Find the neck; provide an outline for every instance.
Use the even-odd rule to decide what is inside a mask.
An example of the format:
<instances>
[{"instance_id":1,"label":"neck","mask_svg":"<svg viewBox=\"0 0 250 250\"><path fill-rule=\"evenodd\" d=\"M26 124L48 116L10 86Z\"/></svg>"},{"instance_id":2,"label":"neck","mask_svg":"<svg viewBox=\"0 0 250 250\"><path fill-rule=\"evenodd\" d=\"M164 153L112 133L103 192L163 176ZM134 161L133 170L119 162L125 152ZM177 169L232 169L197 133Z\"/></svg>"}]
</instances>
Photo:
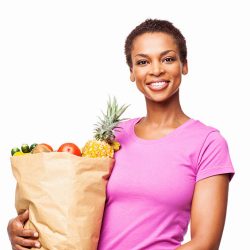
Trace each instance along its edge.
<instances>
[{"instance_id":1,"label":"neck","mask_svg":"<svg viewBox=\"0 0 250 250\"><path fill-rule=\"evenodd\" d=\"M179 89L174 95L170 97L167 101L163 102L156 102L146 98L145 97L146 101L147 114L144 120L144 123L158 128L163 127L169 126L171 126L169 127L178 126L188 119L189 117L185 115L183 111L182 110L179 99Z\"/></svg>"}]
</instances>

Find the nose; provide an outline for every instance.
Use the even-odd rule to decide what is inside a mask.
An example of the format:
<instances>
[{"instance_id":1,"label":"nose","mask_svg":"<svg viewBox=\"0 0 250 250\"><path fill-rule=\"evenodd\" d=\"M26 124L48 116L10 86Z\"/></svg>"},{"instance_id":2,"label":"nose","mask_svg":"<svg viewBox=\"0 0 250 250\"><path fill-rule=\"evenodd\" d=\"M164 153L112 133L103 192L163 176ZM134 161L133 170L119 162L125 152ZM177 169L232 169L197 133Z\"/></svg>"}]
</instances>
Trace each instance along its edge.
<instances>
[{"instance_id":1,"label":"nose","mask_svg":"<svg viewBox=\"0 0 250 250\"><path fill-rule=\"evenodd\" d=\"M150 73L152 75L158 76L165 72L165 70L163 66L160 62L155 62L151 64Z\"/></svg>"}]
</instances>

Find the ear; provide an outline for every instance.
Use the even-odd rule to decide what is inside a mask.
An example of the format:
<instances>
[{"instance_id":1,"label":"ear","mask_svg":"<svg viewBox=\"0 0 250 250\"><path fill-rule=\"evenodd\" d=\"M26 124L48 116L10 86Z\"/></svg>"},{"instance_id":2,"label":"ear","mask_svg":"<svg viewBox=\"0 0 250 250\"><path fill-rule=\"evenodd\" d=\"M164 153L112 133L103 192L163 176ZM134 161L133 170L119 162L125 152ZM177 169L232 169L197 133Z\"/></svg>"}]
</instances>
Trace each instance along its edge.
<instances>
[{"instance_id":1,"label":"ear","mask_svg":"<svg viewBox=\"0 0 250 250\"><path fill-rule=\"evenodd\" d=\"M188 62L186 61L183 65L182 70L182 74L185 75L188 73Z\"/></svg>"},{"instance_id":2,"label":"ear","mask_svg":"<svg viewBox=\"0 0 250 250\"><path fill-rule=\"evenodd\" d=\"M130 69L130 79L133 83L135 81L135 77L133 73L133 71L134 70Z\"/></svg>"}]
</instances>

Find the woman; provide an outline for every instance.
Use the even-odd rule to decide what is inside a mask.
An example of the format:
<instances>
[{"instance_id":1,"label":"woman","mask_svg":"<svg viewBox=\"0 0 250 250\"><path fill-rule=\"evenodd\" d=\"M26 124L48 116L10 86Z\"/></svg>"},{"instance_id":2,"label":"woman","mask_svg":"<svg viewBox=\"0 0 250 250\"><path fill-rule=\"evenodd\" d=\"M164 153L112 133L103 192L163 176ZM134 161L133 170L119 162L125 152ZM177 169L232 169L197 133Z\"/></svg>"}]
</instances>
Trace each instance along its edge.
<instances>
[{"instance_id":1,"label":"woman","mask_svg":"<svg viewBox=\"0 0 250 250\"><path fill-rule=\"evenodd\" d=\"M225 221L226 213L229 182L234 174L226 140L217 129L207 125L186 115L181 108L179 97L179 89L183 75L188 73L187 53L185 37L169 21L148 19L135 28L126 39L125 48L126 59L130 70L130 78L145 97L147 112L146 116L123 121L120 126L124 129L116 134L117 140L121 142L123 149L116 152L116 164L108 183L107 190L107 199L98 249L103 250L137 250L142 249L214 250L219 248L221 238ZM11 220L8 226L8 230L13 249L18 250L26 249L39 243L34 237L36 232L23 229L23 224L28 218L28 211ZM187 230L191 218L191 240L185 244L180 245Z\"/></svg>"}]
</instances>

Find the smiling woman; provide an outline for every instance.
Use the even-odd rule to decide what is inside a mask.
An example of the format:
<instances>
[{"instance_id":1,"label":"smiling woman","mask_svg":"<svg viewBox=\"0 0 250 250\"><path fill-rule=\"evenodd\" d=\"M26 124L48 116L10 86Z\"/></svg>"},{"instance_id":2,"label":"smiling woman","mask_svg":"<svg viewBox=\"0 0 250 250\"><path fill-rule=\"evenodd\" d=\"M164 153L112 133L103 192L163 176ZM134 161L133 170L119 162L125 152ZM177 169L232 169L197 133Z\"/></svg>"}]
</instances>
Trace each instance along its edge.
<instances>
[{"instance_id":1,"label":"smiling woman","mask_svg":"<svg viewBox=\"0 0 250 250\"><path fill-rule=\"evenodd\" d=\"M188 73L187 51L185 38L173 24L166 20L148 19L132 30L125 42L125 53L130 72L130 78L145 98L147 113L145 117L138 117L120 122L119 127L123 129L115 133L116 138L123 147L115 153L116 162L107 186L107 197L98 248L100 250L144 250L148 249L185 250L218 249L219 247L226 216L228 185L234 174L234 170L230 157L227 142L218 129L207 125L196 119L189 117L182 109L179 98L179 89L181 85L182 76ZM23 222L28 219L28 214L22 214L10 222L8 229L12 245L19 249L23 246L29 247L35 246L36 241L31 237L35 232L23 230ZM185 244L181 245L189 224L191 219L191 240Z\"/></svg>"},{"instance_id":2,"label":"smiling woman","mask_svg":"<svg viewBox=\"0 0 250 250\"><path fill-rule=\"evenodd\" d=\"M116 155L116 163L107 188L107 200L98 250L128 249L134 250L143 249L191 250L212 249L219 249L226 213L228 185L234 173L226 141L218 130L186 115L182 109L179 98L179 90L183 76L188 73L187 51L185 39L179 30L168 21L149 19L137 26L127 37L125 45L125 52L131 80L145 97L147 112L147 116L131 119L120 124L123 130L116 135L123 147ZM191 218L191 242L181 245L189 223Z\"/></svg>"},{"instance_id":3,"label":"smiling woman","mask_svg":"<svg viewBox=\"0 0 250 250\"><path fill-rule=\"evenodd\" d=\"M163 101L170 97L177 92L181 82L182 74L188 74L187 61L182 62L179 53L179 49L171 35L160 32L155 32L153 33L145 33L135 38L133 48L131 52L133 67L131 67L131 81L135 81L139 90L150 100L154 100ZM155 91L157 91L157 95L155 95Z\"/></svg>"}]
</instances>

